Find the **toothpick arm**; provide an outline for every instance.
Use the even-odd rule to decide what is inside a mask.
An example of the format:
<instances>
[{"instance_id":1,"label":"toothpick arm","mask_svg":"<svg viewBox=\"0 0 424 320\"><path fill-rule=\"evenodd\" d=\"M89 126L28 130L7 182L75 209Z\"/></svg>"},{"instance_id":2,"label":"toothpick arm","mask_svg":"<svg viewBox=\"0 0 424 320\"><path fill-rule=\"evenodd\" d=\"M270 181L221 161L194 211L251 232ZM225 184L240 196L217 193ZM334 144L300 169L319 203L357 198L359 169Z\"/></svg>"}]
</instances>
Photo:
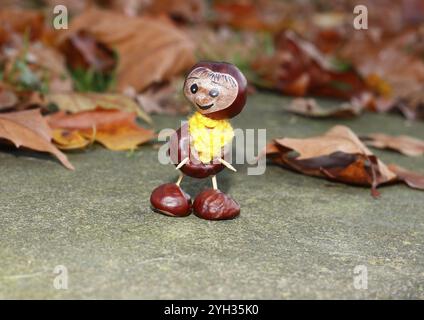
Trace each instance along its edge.
<instances>
[{"instance_id":1,"label":"toothpick arm","mask_svg":"<svg viewBox=\"0 0 424 320\"><path fill-rule=\"evenodd\" d=\"M229 169L235 172L237 172L237 171L231 164L224 160L225 159L220 158L219 161L225 166Z\"/></svg>"},{"instance_id":2,"label":"toothpick arm","mask_svg":"<svg viewBox=\"0 0 424 320\"><path fill-rule=\"evenodd\" d=\"M187 157L181 161L176 167L176 170L180 169L182 167L188 162L189 158L190 157Z\"/></svg>"}]
</instances>

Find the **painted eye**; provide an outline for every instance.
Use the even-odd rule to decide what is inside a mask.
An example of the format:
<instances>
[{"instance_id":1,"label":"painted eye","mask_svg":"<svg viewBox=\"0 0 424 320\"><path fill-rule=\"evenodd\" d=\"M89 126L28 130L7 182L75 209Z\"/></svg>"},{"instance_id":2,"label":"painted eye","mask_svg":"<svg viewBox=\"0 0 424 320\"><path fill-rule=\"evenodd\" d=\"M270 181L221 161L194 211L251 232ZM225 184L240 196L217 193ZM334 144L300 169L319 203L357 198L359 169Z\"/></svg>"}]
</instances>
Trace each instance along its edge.
<instances>
[{"instance_id":1,"label":"painted eye","mask_svg":"<svg viewBox=\"0 0 424 320\"><path fill-rule=\"evenodd\" d=\"M216 98L219 94L219 91L215 89L211 89L213 90L210 90L209 94L212 98Z\"/></svg>"},{"instance_id":2,"label":"painted eye","mask_svg":"<svg viewBox=\"0 0 424 320\"><path fill-rule=\"evenodd\" d=\"M191 93L194 94L198 91L198 87L197 84L193 84L190 88Z\"/></svg>"}]
</instances>

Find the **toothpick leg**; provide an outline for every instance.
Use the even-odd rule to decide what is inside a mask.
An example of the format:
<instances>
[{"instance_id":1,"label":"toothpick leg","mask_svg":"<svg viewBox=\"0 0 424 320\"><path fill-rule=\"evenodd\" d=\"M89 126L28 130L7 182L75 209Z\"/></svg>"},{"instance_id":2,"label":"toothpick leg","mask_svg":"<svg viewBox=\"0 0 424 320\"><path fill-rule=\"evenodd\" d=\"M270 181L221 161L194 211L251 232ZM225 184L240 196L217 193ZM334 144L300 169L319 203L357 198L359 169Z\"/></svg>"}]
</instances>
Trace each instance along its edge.
<instances>
[{"instance_id":1,"label":"toothpick leg","mask_svg":"<svg viewBox=\"0 0 424 320\"><path fill-rule=\"evenodd\" d=\"M181 172L180 171L180 175L176 183L177 186L180 186L180 184L184 176L185 175Z\"/></svg>"},{"instance_id":2,"label":"toothpick leg","mask_svg":"<svg viewBox=\"0 0 424 320\"><path fill-rule=\"evenodd\" d=\"M213 189L216 190L218 189L217 183L217 179L215 175L213 176L212 177L212 181Z\"/></svg>"}]
</instances>

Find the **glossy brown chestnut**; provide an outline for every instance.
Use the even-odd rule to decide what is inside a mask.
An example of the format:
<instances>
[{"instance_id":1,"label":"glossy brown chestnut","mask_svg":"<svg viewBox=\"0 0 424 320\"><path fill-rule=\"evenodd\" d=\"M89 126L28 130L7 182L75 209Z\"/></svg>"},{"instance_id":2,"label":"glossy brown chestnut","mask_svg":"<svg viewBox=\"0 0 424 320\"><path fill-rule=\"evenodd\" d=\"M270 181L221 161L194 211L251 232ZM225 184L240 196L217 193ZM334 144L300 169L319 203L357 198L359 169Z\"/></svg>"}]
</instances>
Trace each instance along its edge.
<instances>
[{"instance_id":1,"label":"glossy brown chestnut","mask_svg":"<svg viewBox=\"0 0 424 320\"><path fill-rule=\"evenodd\" d=\"M234 117L240 113L243 109L245 105L247 97L247 81L245 77L241 71L234 65L229 63L223 62L214 62L204 61L196 64L192 68L188 73L189 75L194 69L203 67L208 69L214 72L224 73L232 76L237 81L238 85L238 92L236 98L231 105L224 109L213 113L205 114L205 116L215 120L229 119Z\"/></svg>"},{"instance_id":2,"label":"glossy brown chestnut","mask_svg":"<svg viewBox=\"0 0 424 320\"><path fill-rule=\"evenodd\" d=\"M172 161L176 166L185 158L189 157L189 161L180 169L183 173L191 177L202 179L210 176L215 175L224 169L226 167L220 163L203 163L195 157L191 151L190 144L190 136L188 132L187 123L181 127L171 136L170 141L170 150L168 150L170 157ZM176 150L178 152L172 152L172 150ZM222 156L224 158L224 150Z\"/></svg>"},{"instance_id":3,"label":"glossy brown chestnut","mask_svg":"<svg viewBox=\"0 0 424 320\"><path fill-rule=\"evenodd\" d=\"M155 189L152 193L150 199L151 204L153 209L158 212L169 216L178 217L182 217L187 216L191 213L192 205L191 201L190 196L183 191L179 186L174 183L168 183L160 186Z\"/></svg>"},{"instance_id":4,"label":"glossy brown chestnut","mask_svg":"<svg viewBox=\"0 0 424 320\"><path fill-rule=\"evenodd\" d=\"M194 211L195 215L201 218L209 220L223 220L232 219L236 217L240 214L240 207L238 203L229 196L219 190L210 189L206 189L199 194L195 199L193 206Z\"/></svg>"}]
</instances>

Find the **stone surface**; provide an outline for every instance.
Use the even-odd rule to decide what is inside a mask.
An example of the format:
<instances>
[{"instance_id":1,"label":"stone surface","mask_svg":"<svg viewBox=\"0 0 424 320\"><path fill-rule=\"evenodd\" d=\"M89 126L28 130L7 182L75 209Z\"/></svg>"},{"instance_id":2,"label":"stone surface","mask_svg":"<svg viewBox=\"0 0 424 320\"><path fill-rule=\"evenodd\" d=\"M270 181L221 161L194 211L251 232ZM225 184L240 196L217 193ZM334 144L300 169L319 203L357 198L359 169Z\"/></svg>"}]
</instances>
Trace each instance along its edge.
<instances>
[{"instance_id":1,"label":"stone surface","mask_svg":"<svg viewBox=\"0 0 424 320\"><path fill-rule=\"evenodd\" d=\"M302 175L269 165L264 176L247 176L245 166L238 166L238 174L226 170L218 176L219 187L239 202L242 208L240 218L228 221L205 221L193 215L186 218L171 218L151 212L149 201L150 192L160 184L176 180L177 174L173 165L162 165L157 162L157 149L144 145L134 153L112 152L97 146L87 151L68 154L77 171L68 171L50 156L37 156L31 152L0 151L0 174L2 182L0 197L0 298L196 298L253 299L310 298L424 298L424 193L399 185L380 188L382 195L377 201L371 197L369 189L344 185ZM232 122L236 128L267 128L267 138L282 136L303 137L322 133L334 124L341 123L348 125L358 133L384 132L424 137L424 123L410 123L396 115L367 114L355 120L311 120L284 113L281 108L291 100L271 95L258 94L250 98L247 109ZM393 162L424 173L424 157L410 158L387 151L375 151L385 162ZM368 290L358 290L353 285L354 267L364 264L368 270ZM69 278L67 291L54 289L54 268L58 265L66 266ZM210 186L210 182L186 178L181 186L194 197L199 190ZM179 118L156 116L156 128L178 128Z\"/></svg>"}]
</instances>

